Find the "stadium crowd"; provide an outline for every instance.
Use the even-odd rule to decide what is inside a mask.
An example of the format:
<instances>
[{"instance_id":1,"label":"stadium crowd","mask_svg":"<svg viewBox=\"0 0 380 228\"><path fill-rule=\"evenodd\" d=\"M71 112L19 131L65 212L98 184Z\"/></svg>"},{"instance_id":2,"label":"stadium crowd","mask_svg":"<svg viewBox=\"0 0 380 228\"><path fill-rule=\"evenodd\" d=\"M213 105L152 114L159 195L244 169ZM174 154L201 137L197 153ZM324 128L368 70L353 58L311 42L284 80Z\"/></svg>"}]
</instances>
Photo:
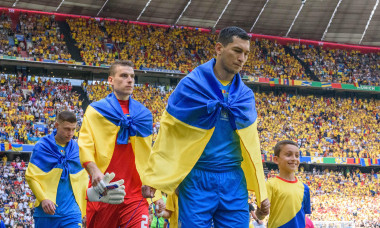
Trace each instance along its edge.
<instances>
[{"instance_id":1,"label":"stadium crowd","mask_svg":"<svg viewBox=\"0 0 380 228\"><path fill-rule=\"evenodd\" d=\"M21 12L17 21L12 21L10 14L3 12L1 16L0 29L0 37L1 53L9 56L20 57L34 57L36 61L37 59L63 60L63 59L67 60L71 59L71 55L68 50L64 40L64 36L60 31L60 29L55 19L54 15L49 16L41 14L22 13Z\"/></svg>"},{"instance_id":2,"label":"stadium crowd","mask_svg":"<svg viewBox=\"0 0 380 228\"><path fill-rule=\"evenodd\" d=\"M0 164L0 213L1 219L4 223L7 228L10 227L12 228L19 224L22 224L24 228L34 227L33 225L34 223L32 215L34 210L34 203L35 199L25 180L25 172L27 165L25 162L18 157L14 160L10 162L7 162L7 157L4 155Z\"/></svg>"},{"instance_id":3,"label":"stadium crowd","mask_svg":"<svg viewBox=\"0 0 380 228\"><path fill-rule=\"evenodd\" d=\"M68 18L67 21L72 31L72 36L77 42L85 63L95 65L110 64L116 59L131 59L136 63L137 69L142 67L175 70L187 73L195 67L211 58L214 52L211 48L215 42L216 35L209 33L177 27L164 28L156 26L132 24L119 21L110 21L80 18ZM290 44L291 49L314 73L321 81L345 83L357 83L365 85L379 85L380 60L377 53L364 53L354 50L350 51L338 49L328 49L320 47L311 47L304 45ZM257 39L251 43L251 54L241 73L260 77L305 80L311 80L301 63L289 53L285 52L284 46L274 41L263 39Z\"/></svg>"},{"instance_id":4,"label":"stadium crowd","mask_svg":"<svg viewBox=\"0 0 380 228\"><path fill-rule=\"evenodd\" d=\"M278 95L262 93L256 93L256 104L259 119L258 128L260 135L262 151L269 157L272 153L272 149L277 141L288 139L298 142L302 156L369 158L375 159L380 158L380 146L379 125L380 101L373 99L341 98L308 96L294 95L285 93Z\"/></svg>"},{"instance_id":5,"label":"stadium crowd","mask_svg":"<svg viewBox=\"0 0 380 228\"><path fill-rule=\"evenodd\" d=\"M84 61L88 64L96 65L103 64L110 64L116 59L133 59L138 69L145 68L153 68L173 70L178 70L182 72L189 72L197 66L209 60L213 55L214 51L210 48L216 39L216 35L195 30L183 29L179 27L167 28L152 26L132 24L127 24L123 22L99 21L93 19L75 18L71 18L66 20L70 26L72 33L72 37L77 41L78 47L82 49L81 54ZM251 44L251 51L252 53L243 69L243 73L263 77L278 77L292 79L297 79L310 80L305 73L303 68L299 62L293 57L285 53L283 46L268 40L257 40Z\"/></svg>"},{"instance_id":6,"label":"stadium crowd","mask_svg":"<svg viewBox=\"0 0 380 228\"><path fill-rule=\"evenodd\" d=\"M60 32L60 28L55 20L55 16L53 15L50 16L33 14L21 14L16 29L16 33L22 34L25 38L26 44L26 50L29 57L31 57L54 60L71 59L71 55L68 51L66 44L64 40L64 35ZM20 44L24 44L21 41Z\"/></svg>"},{"instance_id":7,"label":"stadium crowd","mask_svg":"<svg viewBox=\"0 0 380 228\"><path fill-rule=\"evenodd\" d=\"M303 182L308 184L311 190L311 195L313 211L311 219L315 221L353 221L357 227L380 227L380 211L378 206L380 201L380 187L379 182L380 174L368 174L362 173L358 170L351 172L335 172L326 170L322 172L307 173L301 172L299 174Z\"/></svg>"},{"instance_id":8,"label":"stadium crowd","mask_svg":"<svg viewBox=\"0 0 380 228\"><path fill-rule=\"evenodd\" d=\"M9 15L3 12L1 12L0 21L0 54L6 54L12 56L16 53L13 52L13 48L9 45L8 35L12 35L12 31L11 27L12 23L11 19Z\"/></svg>"},{"instance_id":9,"label":"stadium crowd","mask_svg":"<svg viewBox=\"0 0 380 228\"><path fill-rule=\"evenodd\" d=\"M181 27L162 27L150 25L142 25L130 23L123 21L113 21L90 18L77 18L67 17L66 21L71 29L71 36L77 43L83 62L88 65L110 64L117 59L129 59L135 62L138 69L149 68L176 70L186 73L210 59L214 54L212 47L216 39L215 34L195 29L189 29ZM260 77L305 80L311 80L301 62L308 68L323 82L331 82L378 86L380 74L380 59L378 53L362 53L357 50L329 49L322 46L291 44L287 45L293 53L286 53L285 46L274 41L257 38L251 42L251 55L242 70L242 74ZM32 14L21 13L17 21L12 21L10 14L3 11L1 15L0 30L0 53L12 56L34 57L35 59L68 60L72 58L68 50L62 34L54 15ZM297 56L300 60L299 62L293 55Z\"/></svg>"},{"instance_id":10,"label":"stadium crowd","mask_svg":"<svg viewBox=\"0 0 380 228\"><path fill-rule=\"evenodd\" d=\"M288 53L286 53L284 47L276 42L264 39L257 39L251 42L250 54L246 63L242 70L242 74L253 75L251 76L270 78L275 78L299 80L311 80L307 75L302 65L292 56Z\"/></svg>"},{"instance_id":11,"label":"stadium crowd","mask_svg":"<svg viewBox=\"0 0 380 228\"><path fill-rule=\"evenodd\" d=\"M356 83L366 85L379 86L380 72L380 60L379 53L362 53L356 50L330 49L324 48L320 46L291 44L288 46L291 47L295 54L309 66L311 71L319 77L320 81L325 82L345 83L352 84Z\"/></svg>"},{"instance_id":12,"label":"stadium crowd","mask_svg":"<svg viewBox=\"0 0 380 228\"><path fill-rule=\"evenodd\" d=\"M116 59L129 59L133 60L138 69L142 67L174 70L178 70L183 72L187 72L211 57L213 52L202 47L207 47L212 46L216 35L204 34L198 31L166 28L153 26L145 26L134 24L127 24L122 22L98 21L94 19L74 18L69 18L65 21L70 25L72 36L77 42L78 47L81 49L81 53L83 60L86 64L98 65L99 64L110 64Z\"/></svg>"},{"instance_id":13,"label":"stadium crowd","mask_svg":"<svg viewBox=\"0 0 380 228\"><path fill-rule=\"evenodd\" d=\"M0 74L0 142L27 144L34 144L42 137L53 131L56 114L61 110L70 110L76 113L79 122L78 131L83 117L82 103L77 93L72 91L72 87L70 83L62 80L55 80L48 78L37 77L33 75L29 77L21 74L15 75ZM79 135L77 131L76 137Z\"/></svg>"}]
</instances>

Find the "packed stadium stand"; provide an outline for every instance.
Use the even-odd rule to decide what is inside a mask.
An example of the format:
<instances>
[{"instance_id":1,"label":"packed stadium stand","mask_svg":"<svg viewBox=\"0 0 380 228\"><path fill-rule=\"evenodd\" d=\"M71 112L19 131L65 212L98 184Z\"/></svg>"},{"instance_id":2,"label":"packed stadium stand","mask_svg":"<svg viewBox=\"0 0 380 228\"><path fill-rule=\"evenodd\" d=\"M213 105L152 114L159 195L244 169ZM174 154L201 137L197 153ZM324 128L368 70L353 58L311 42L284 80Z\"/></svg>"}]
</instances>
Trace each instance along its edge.
<instances>
[{"instance_id":1,"label":"packed stadium stand","mask_svg":"<svg viewBox=\"0 0 380 228\"><path fill-rule=\"evenodd\" d=\"M317 46L298 45L294 44L289 46L300 59L305 62L314 73L314 74L319 76L320 81L330 82L347 83L351 84L356 83L367 85L379 85L380 67L379 69L380 58L378 53L361 53L360 51L352 50L351 51L335 49L328 49Z\"/></svg>"},{"instance_id":2,"label":"packed stadium stand","mask_svg":"<svg viewBox=\"0 0 380 228\"><path fill-rule=\"evenodd\" d=\"M175 70L186 73L212 57L214 53L213 45L216 41L216 35L202 31L186 29L179 27L165 27L128 23L120 21L97 20L93 18L73 18L67 17L66 21L71 31L70 36L76 41L76 45L79 49L82 60L87 65L111 64L115 59L130 59L134 61L138 69L142 67ZM314 79L311 74L316 75L316 79L324 82L357 83L364 85L379 85L380 60L377 53L363 53L358 50L333 49L316 46L293 44L283 45L271 40L257 39L251 43L251 54L241 73L259 77L310 80ZM71 60L71 55L68 51L67 45L64 41L64 36L53 15L49 16L34 14L20 14L19 18L12 18L7 12L2 12L2 21L0 25L2 52L10 56L33 57L54 60ZM308 74L309 69L312 73Z\"/></svg>"},{"instance_id":3,"label":"packed stadium stand","mask_svg":"<svg viewBox=\"0 0 380 228\"><path fill-rule=\"evenodd\" d=\"M20 75L10 75L0 74L0 108L1 112L0 121L0 139L1 143L5 142L9 143L34 144L42 137L52 132L54 127L55 118L60 110L70 110L76 113L78 121L78 131L83 117L82 103L77 93L72 91L72 87L69 82L59 81L33 76L29 77Z\"/></svg>"},{"instance_id":4,"label":"packed stadium stand","mask_svg":"<svg viewBox=\"0 0 380 228\"><path fill-rule=\"evenodd\" d=\"M0 55L31 58L35 61L46 60L72 60L69 45L76 45L80 54L81 66L95 66L108 65L119 59L130 59L135 63L136 69L156 69L171 70L187 73L214 56L213 45L216 41L216 34L199 30L176 27L137 24L125 21L103 20L96 18L67 17L58 19L53 15L21 13L16 17L4 10L0 16ZM276 91L274 87L269 91L255 91L256 107L258 114L258 129L260 137L263 160L270 162L273 156L273 147L278 140L291 139L299 144L301 157L339 158L368 159L380 163L380 99L376 98L357 96L353 94L338 96L307 94L302 94L289 90ZM82 80L81 88L86 97L82 100L68 78L58 80L47 76L14 71L14 74L0 73L0 144L6 145L17 144L35 144L40 138L53 131L55 118L59 110L70 110L76 113L78 121L77 138L85 108L84 100L91 102L102 99L112 91L105 77L101 80ZM268 79L273 78L292 80L315 81L375 86L380 86L380 60L379 53L367 52L293 43L283 44L271 39L252 38L250 56L242 71L242 75ZM380 227L380 219L379 203L380 197L379 172L366 173L356 170L352 167L339 171L304 171L303 167L297 175L310 187L312 195L312 221L349 221L360 227ZM26 227L33 227L33 210L34 196L26 184L24 175L27 162L18 158L8 162L8 157L15 157L10 154L1 154L3 161L0 166L0 214L7 227L11 227L20 222ZM136 84L133 96L153 112L153 140L155 140L160 127L160 118L166 106L168 98L176 85L158 84ZM69 44L60 25L66 23L69 29L68 34L75 42ZM269 171L268 177L275 175L277 171Z\"/></svg>"},{"instance_id":5,"label":"packed stadium stand","mask_svg":"<svg viewBox=\"0 0 380 228\"><path fill-rule=\"evenodd\" d=\"M26 57L34 57L36 60L41 59L60 60L65 59L71 59L71 55L68 51L66 44L64 41L64 36L60 31L59 27L53 16L21 13L18 18L4 12L2 12L0 29L1 33L1 44L2 53L9 56Z\"/></svg>"},{"instance_id":6,"label":"packed stadium stand","mask_svg":"<svg viewBox=\"0 0 380 228\"><path fill-rule=\"evenodd\" d=\"M0 181L1 185L0 190L0 211L1 219L4 223L6 227L14 227L19 223L23 224L25 228L26 227L32 227L34 223L33 220L34 203L35 199L25 180L25 171L28 164L22 160L18 156L15 160L7 162L6 156L3 156L0 165Z\"/></svg>"}]
</instances>

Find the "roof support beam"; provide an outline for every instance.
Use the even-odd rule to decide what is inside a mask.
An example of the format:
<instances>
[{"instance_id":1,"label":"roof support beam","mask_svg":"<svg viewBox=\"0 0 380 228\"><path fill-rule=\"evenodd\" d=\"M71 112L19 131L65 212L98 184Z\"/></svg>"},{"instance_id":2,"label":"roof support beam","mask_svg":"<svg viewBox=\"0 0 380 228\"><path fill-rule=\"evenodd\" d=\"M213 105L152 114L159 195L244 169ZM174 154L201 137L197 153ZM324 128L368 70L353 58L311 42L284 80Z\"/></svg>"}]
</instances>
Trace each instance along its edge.
<instances>
[{"instance_id":1,"label":"roof support beam","mask_svg":"<svg viewBox=\"0 0 380 228\"><path fill-rule=\"evenodd\" d=\"M65 0L62 0L58 7L57 7L55 11L57 12Z\"/></svg>"},{"instance_id":2,"label":"roof support beam","mask_svg":"<svg viewBox=\"0 0 380 228\"><path fill-rule=\"evenodd\" d=\"M146 9L149 5L151 1L152 0L149 0L146 4L145 6L136 20L138 21Z\"/></svg>"},{"instance_id":3,"label":"roof support beam","mask_svg":"<svg viewBox=\"0 0 380 228\"><path fill-rule=\"evenodd\" d=\"M106 0L105 2L97 14L98 17L99 15L102 11L105 6L108 2L110 0Z\"/></svg>"},{"instance_id":4,"label":"roof support beam","mask_svg":"<svg viewBox=\"0 0 380 228\"><path fill-rule=\"evenodd\" d=\"M379 0L377 0L375 5L374 6L369 18L366 25L365 29L359 42L360 45L365 35L371 21L374 13L379 3Z\"/></svg>"},{"instance_id":5,"label":"roof support beam","mask_svg":"<svg viewBox=\"0 0 380 228\"><path fill-rule=\"evenodd\" d=\"M288 33L287 31L286 37L288 36L295 22L299 15L299 14L302 10L302 9L304 6L307 0L303 0L301 5L291 25L289 28Z\"/></svg>"},{"instance_id":6,"label":"roof support beam","mask_svg":"<svg viewBox=\"0 0 380 228\"><path fill-rule=\"evenodd\" d=\"M19 1L20 0L15 0L14 5L13 3L12 7L16 7L16 6Z\"/></svg>"},{"instance_id":7,"label":"roof support beam","mask_svg":"<svg viewBox=\"0 0 380 228\"><path fill-rule=\"evenodd\" d=\"M250 30L251 33L254 27L258 21L265 8L267 4L270 0L267 0L263 7L262 8L258 16L255 21Z\"/></svg>"},{"instance_id":8,"label":"roof support beam","mask_svg":"<svg viewBox=\"0 0 380 228\"><path fill-rule=\"evenodd\" d=\"M231 2L231 0L228 0L228 1L225 7L217 20L214 26L213 27L214 29L223 15L225 11Z\"/></svg>"},{"instance_id":9,"label":"roof support beam","mask_svg":"<svg viewBox=\"0 0 380 228\"><path fill-rule=\"evenodd\" d=\"M336 7L335 8L335 9L326 28L321 39L322 41L324 40L330 26L332 22L339 7L342 1L343 0L339 0L339 1Z\"/></svg>"},{"instance_id":10,"label":"roof support beam","mask_svg":"<svg viewBox=\"0 0 380 228\"><path fill-rule=\"evenodd\" d=\"M191 4L191 0L189 0L187 4L180 15L179 16L174 25L176 25L179 21L184 13L187 9L190 4Z\"/></svg>"}]
</instances>

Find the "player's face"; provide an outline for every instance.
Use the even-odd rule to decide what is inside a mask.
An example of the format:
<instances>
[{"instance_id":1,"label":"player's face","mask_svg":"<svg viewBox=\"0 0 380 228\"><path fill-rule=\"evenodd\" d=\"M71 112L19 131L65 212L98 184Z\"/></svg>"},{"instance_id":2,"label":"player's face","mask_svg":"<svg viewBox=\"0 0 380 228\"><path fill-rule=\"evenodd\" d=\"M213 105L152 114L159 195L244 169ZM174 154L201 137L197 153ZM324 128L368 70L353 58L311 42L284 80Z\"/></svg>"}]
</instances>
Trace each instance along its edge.
<instances>
[{"instance_id":1,"label":"player's face","mask_svg":"<svg viewBox=\"0 0 380 228\"><path fill-rule=\"evenodd\" d=\"M283 171L291 173L292 172L296 172L300 164L299 151L298 147L290 144L289 144L282 146L280 153L278 157L276 155L274 160L276 164L278 164L280 170Z\"/></svg>"},{"instance_id":2,"label":"player's face","mask_svg":"<svg viewBox=\"0 0 380 228\"><path fill-rule=\"evenodd\" d=\"M248 56L250 49L250 41L248 40L244 40L236 36L233 37L233 42L230 43L225 46L224 47L222 43L217 43L216 48L216 52L218 56L218 61L221 61L221 64L223 68L227 73L232 74L236 74L241 70L248 58Z\"/></svg>"},{"instance_id":3,"label":"player's face","mask_svg":"<svg viewBox=\"0 0 380 228\"><path fill-rule=\"evenodd\" d=\"M108 80L109 84L113 86L114 91L118 98L119 99L123 99L123 100L128 97L132 94L134 85L135 79L134 69L132 67L128 66L122 66L118 65L116 68L115 75L111 76L109 76Z\"/></svg>"},{"instance_id":4,"label":"player's face","mask_svg":"<svg viewBox=\"0 0 380 228\"><path fill-rule=\"evenodd\" d=\"M56 126L57 132L56 137L60 144L61 143L68 143L73 137L75 132L76 126L76 122L74 123L72 123L65 121L61 122L56 122Z\"/></svg>"}]
</instances>

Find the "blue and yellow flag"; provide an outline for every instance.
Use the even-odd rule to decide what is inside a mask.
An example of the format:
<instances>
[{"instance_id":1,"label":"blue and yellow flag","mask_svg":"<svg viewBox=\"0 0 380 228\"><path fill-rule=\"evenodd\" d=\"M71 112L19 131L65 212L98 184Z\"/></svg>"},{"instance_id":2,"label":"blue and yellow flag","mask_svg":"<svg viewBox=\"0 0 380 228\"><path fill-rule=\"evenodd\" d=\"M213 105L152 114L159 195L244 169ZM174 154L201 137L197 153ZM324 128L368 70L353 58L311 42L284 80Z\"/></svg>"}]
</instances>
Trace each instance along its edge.
<instances>
[{"instance_id":1,"label":"blue and yellow flag","mask_svg":"<svg viewBox=\"0 0 380 228\"><path fill-rule=\"evenodd\" d=\"M12 144L11 149L12 151L16 151L19 152L23 151L23 145L21 144Z\"/></svg>"},{"instance_id":2,"label":"blue and yellow flag","mask_svg":"<svg viewBox=\"0 0 380 228\"><path fill-rule=\"evenodd\" d=\"M332 87L331 82L321 82L321 87L327 88L331 88Z\"/></svg>"},{"instance_id":3,"label":"blue and yellow flag","mask_svg":"<svg viewBox=\"0 0 380 228\"><path fill-rule=\"evenodd\" d=\"M153 118L151 112L143 105L130 97L129 100L129 114L124 114L120 105L114 93L111 93L104 99L93 103L88 107L84 116L82 125L78 140L81 164L88 162L94 162L103 174L109 165L112 158L115 146L115 140L117 144L127 144L130 139L135 156L136 168L140 175L146 167L148 158L151 151L153 127Z\"/></svg>"},{"instance_id":4,"label":"blue and yellow flag","mask_svg":"<svg viewBox=\"0 0 380 228\"><path fill-rule=\"evenodd\" d=\"M38 207L41 201L47 198L56 204L56 196L60 178L61 179L71 178L70 180L76 201L81 211L83 217L86 213L86 191L89 179L86 171L82 167L79 160L79 149L77 143L72 139L67 145L65 156L58 151L58 147L56 144L55 138L56 130L53 133L42 138L38 142L35 146L25 175L27 181L36 198L35 206Z\"/></svg>"},{"instance_id":5,"label":"blue and yellow flag","mask_svg":"<svg viewBox=\"0 0 380 228\"><path fill-rule=\"evenodd\" d=\"M129 136L139 136L144 137L148 136L152 134L152 121L153 121L151 112L137 101L131 98L129 100L129 114L124 114L120 105L114 93L110 93L106 98L99 101L91 104L92 107L108 120L120 128L118 132L117 144L128 144L128 140Z\"/></svg>"},{"instance_id":6,"label":"blue and yellow flag","mask_svg":"<svg viewBox=\"0 0 380 228\"><path fill-rule=\"evenodd\" d=\"M247 182L247 186L250 191L255 191L259 205L267 196L263 168L261 159L260 144L257 129L257 116L253 91L246 86L242 81L239 74L234 76L229 92L228 102L224 102L222 91L218 88L218 83L213 71L216 60L214 59L196 68L180 82L169 99L167 107L161 119L159 133L148 162L148 167L142 178L144 184L151 186L169 194L173 193L177 187L192 169L202 154L214 131L216 122L220 116L223 109L229 113L229 122L239 136L243 159L242 166Z\"/></svg>"}]
</instances>

